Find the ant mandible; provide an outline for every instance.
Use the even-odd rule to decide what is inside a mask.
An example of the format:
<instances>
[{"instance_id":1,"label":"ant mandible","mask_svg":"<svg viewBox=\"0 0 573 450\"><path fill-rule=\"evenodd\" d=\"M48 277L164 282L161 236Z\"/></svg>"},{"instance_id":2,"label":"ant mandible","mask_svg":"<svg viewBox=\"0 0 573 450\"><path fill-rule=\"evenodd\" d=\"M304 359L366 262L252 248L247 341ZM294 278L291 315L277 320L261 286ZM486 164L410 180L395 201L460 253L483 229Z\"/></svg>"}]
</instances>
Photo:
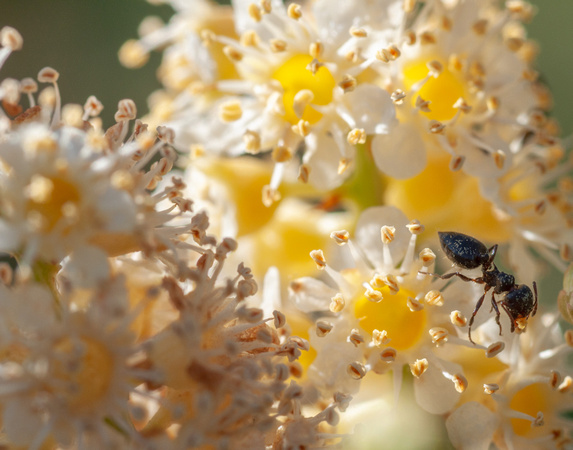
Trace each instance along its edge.
<instances>
[{"instance_id":1,"label":"ant mandible","mask_svg":"<svg viewBox=\"0 0 573 450\"><path fill-rule=\"evenodd\" d=\"M482 242L470 236L456 232L438 232L442 249L450 261L462 269L474 269L481 266L482 277L470 278L457 271L443 275L434 275L442 279L447 279L457 276L467 282L472 281L479 284L485 284L484 293L477 302L469 322L468 336L470 341L475 345L471 337L471 329L476 315L482 305L488 291L493 288L491 304L496 313L496 321L502 334L498 304L502 307L509 317L511 322L511 332L515 331L516 326L522 329L529 316L534 316L537 310L538 298L536 282L532 283L535 296L526 284L516 285L513 275L498 270L493 262L498 248L497 243L488 249ZM496 294L505 294L504 298L498 302L494 299Z\"/></svg>"}]
</instances>

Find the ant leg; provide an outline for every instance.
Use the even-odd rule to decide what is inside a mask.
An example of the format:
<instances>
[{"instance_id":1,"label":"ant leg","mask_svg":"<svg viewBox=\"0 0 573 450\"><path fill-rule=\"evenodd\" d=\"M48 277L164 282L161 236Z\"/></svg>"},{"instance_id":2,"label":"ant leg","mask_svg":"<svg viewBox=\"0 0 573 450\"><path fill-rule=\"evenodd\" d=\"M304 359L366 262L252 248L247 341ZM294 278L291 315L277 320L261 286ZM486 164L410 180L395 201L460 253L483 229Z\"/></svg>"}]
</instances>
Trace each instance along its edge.
<instances>
[{"instance_id":1,"label":"ant leg","mask_svg":"<svg viewBox=\"0 0 573 450\"><path fill-rule=\"evenodd\" d=\"M516 322L514 318L510 312L507 308L504 302L502 300L501 305L502 307L507 314L510 319L511 323L511 332L512 334L515 330L515 326Z\"/></svg>"},{"instance_id":2,"label":"ant leg","mask_svg":"<svg viewBox=\"0 0 573 450\"><path fill-rule=\"evenodd\" d=\"M535 296L535 301L532 313L532 316L536 316L535 315L537 311L538 301L538 297L537 286L535 281L533 281L532 285L533 285Z\"/></svg>"},{"instance_id":3,"label":"ant leg","mask_svg":"<svg viewBox=\"0 0 573 450\"><path fill-rule=\"evenodd\" d=\"M500 321L500 312L497 303L495 299L494 293L492 291L492 308L495 310L496 314L496 323L498 324L500 331L499 335L501 336L502 334L502 327Z\"/></svg>"},{"instance_id":4,"label":"ant leg","mask_svg":"<svg viewBox=\"0 0 573 450\"><path fill-rule=\"evenodd\" d=\"M441 279L449 279L455 276L457 276L462 279L462 280L467 282L471 281L475 282L479 284L483 284L484 282L482 278L481 277L477 278L470 278L464 275L459 272L454 272L443 275L433 274L429 275L435 276Z\"/></svg>"},{"instance_id":5,"label":"ant leg","mask_svg":"<svg viewBox=\"0 0 573 450\"><path fill-rule=\"evenodd\" d=\"M480 298L476 304L476 306L472 314L469 322L468 335L470 342L472 342L475 346L475 344L471 337L471 330L474 320L475 317L477 313L481 307L485 298L486 294L489 289L489 286L486 286L484 293Z\"/></svg>"}]
</instances>

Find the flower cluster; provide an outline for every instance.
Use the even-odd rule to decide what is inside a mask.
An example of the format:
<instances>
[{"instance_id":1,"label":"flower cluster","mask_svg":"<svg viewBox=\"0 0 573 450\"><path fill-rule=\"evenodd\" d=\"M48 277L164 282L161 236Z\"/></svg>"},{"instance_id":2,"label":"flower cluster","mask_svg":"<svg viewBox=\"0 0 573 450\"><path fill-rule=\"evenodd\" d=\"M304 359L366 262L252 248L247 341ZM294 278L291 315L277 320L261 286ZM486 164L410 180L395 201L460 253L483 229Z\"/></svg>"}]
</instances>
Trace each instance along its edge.
<instances>
[{"instance_id":1,"label":"flower cluster","mask_svg":"<svg viewBox=\"0 0 573 450\"><path fill-rule=\"evenodd\" d=\"M167 25L148 17L140 27L140 38L127 41L118 52L122 64L135 69L146 63L151 50L164 54L158 73L163 88L149 97L150 113L140 120L133 100L120 100L112 127L103 127L98 99L92 96L82 105L61 105L57 70L47 67L35 79L4 79L0 87L0 357L1 442L11 448L201 448L256 449L456 447L461 449L568 448L573 441L572 403L573 371L567 359L573 350L573 269L572 162L556 121L548 116L552 100L535 67L536 45L528 40L523 24L531 20L536 10L523 0L308 0L298 3L275 0L234 0L227 7L208 0L166 1L176 11ZM0 65L24 43L17 31L7 26L0 31ZM551 289L555 278L563 278L563 290ZM39 94L37 81L48 85Z\"/></svg>"}]
</instances>

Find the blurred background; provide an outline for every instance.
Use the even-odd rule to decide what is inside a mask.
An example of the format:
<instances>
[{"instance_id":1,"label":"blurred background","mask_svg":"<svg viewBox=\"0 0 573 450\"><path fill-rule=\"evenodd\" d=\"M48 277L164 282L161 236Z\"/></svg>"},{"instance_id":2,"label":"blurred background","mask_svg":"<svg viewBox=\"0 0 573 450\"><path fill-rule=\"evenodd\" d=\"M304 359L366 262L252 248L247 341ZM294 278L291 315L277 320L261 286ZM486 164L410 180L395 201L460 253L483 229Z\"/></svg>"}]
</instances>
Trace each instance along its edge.
<instances>
[{"instance_id":1,"label":"blurred background","mask_svg":"<svg viewBox=\"0 0 573 450\"><path fill-rule=\"evenodd\" d=\"M137 27L144 17L151 15L159 16L166 22L174 11L169 5L152 5L143 0L0 0L0 26L10 25L19 30L24 39L24 50L12 54L2 70L0 78L11 77L19 79L28 76L35 77L41 68L50 66L60 71L60 87L64 102L83 103L90 94L96 95L105 106L102 116L105 125L112 125L117 102L123 98L132 98L136 103L142 116L147 110L146 99L150 93L159 87L155 72L161 57L155 52L146 66L141 69L129 70L120 65L117 56L118 48L128 39L137 37ZM573 91L570 80L573 69L573 28L570 23L573 16L573 1L533 0L539 11L528 28L530 37L537 41L541 49L537 66L545 82L554 94L555 102L553 113L561 122L564 136L573 132L573 115L569 112L573 102Z\"/></svg>"}]
</instances>

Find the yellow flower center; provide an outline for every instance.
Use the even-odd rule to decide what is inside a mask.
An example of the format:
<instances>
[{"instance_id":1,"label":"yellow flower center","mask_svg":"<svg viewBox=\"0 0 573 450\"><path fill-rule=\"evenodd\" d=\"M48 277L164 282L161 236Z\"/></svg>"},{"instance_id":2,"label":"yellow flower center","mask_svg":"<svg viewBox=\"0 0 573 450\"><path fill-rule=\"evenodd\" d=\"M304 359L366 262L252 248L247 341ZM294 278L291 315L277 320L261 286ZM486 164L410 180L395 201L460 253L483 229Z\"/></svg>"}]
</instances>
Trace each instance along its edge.
<instances>
[{"instance_id":1,"label":"yellow flower center","mask_svg":"<svg viewBox=\"0 0 573 450\"><path fill-rule=\"evenodd\" d=\"M407 305L408 296L414 298L415 294L408 290L402 288L395 295L391 295L387 286L377 290L382 293L383 299L377 303L368 300L363 294L355 303L355 315L363 329L372 335L373 330L386 331L391 340L389 346L397 350L406 350L415 346L423 335L428 315L424 309L414 312L409 309Z\"/></svg>"},{"instance_id":2,"label":"yellow flower center","mask_svg":"<svg viewBox=\"0 0 573 450\"><path fill-rule=\"evenodd\" d=\"M456 101L461 97L466 98L464 83L457 75L449 70L444 62L440 61L443 67L442 71L436 79L432 75L412 99L414 105L418 94L423 100L431 102L429 106L431 112L423 112L430 119L440 121L446 121L454 117L456 110L453 106ZM428 74L429 70L426 64L433 60L424 58L412 62L404 67L403 72L403 81L407 90L410 90L414 84L425 78Z\"/></svg>"},{"instance_id":3,"label":"yellow flower center","mask_svg":"<svg viewBox=\"0 0 573 450\"><path fill-rule=\"evenodd\" d=\"M29 199L26 206L29 215L35 216L35 219L40 221L40 228L45 232L50 232L63 217L72 215L77 213L77 207L80 202L81 196L76 186L71 182L58 176L46 177L39 175L35 175L27 187L27 194Z\"/></svg>"},{"instance_id":4,"label":"yellow flower center","mask_svg":"<svg viewBox=\"0 0 573 450\"><path fill-rule=\"evenodd\" d=\"M409 217L415 217L424 224L427 232L434 234L438 231L454 229L469 234L483 241L500 243L507 241L511 235L510 224L506 218L494 212L492 204L481 195L477 178L461 172L454 172L449 169L450 156L444 154L430 155L426 168L418 175L406 180L399 180L388 178L384 199L386 204L397 206Z\"/></svg>"},{"instance_id":5,"label":"yellow flower center","mask_svg":"<svg viewBox=\"0 0 573 450\"><path fill-rule=\"evenodd\" d=\"M551 389L548 384L540 383L536 383L527 386L516 393L513 397L510 403L510 408L517 411L530 415L532 417L536 417L539 411L545 415L544 419L546 423L545 427L531 428L531 422L525 419L511 419L511 423L514 431L517 435L524 436L531 438L539 434L546 434L548 427L548 421L552 419L546 415L553 409L555 405L551 405L550 398L555 394Z\"/></svg>"},{"instance_id":6,"label":"yellow flower center","mask_svg":"<svg viewBox=\"0 0 573 450\"><path fill-rule=\"evenodd\" d=\"M69 408L77 410L89 410L107 394L114 375L114 360L112 355L105 345L88 337L83 336L76 340L65 337L55 346L56 354L61 354L54 367L54 377L71 387L60 392L67 400ZM65 364L71 360L72 364Z\"/></svg>"},{"instance_id":7,"label":"yellow flower center","mask_svg":"<svg viewBox=\"0 0 573 450\"><path fill-rule=\"evenodd\" d=\"M295 112L295 97L301 90L308 90L312 92L313 96L312 104L321 105L328 105L332 100L333 90L336 84L334 78L328 69L324 66L319 67L314 75L307 67L314 59L309 55L300 54L294 56L288 60L275 71L272 77L280 82L284 90L283 101L285 109L285 120L294 125L301 119L313 124L317 122L322 118L322 114L317 111L308 104L304 109L301 118Z\"/></svg>"}]
</instances>

